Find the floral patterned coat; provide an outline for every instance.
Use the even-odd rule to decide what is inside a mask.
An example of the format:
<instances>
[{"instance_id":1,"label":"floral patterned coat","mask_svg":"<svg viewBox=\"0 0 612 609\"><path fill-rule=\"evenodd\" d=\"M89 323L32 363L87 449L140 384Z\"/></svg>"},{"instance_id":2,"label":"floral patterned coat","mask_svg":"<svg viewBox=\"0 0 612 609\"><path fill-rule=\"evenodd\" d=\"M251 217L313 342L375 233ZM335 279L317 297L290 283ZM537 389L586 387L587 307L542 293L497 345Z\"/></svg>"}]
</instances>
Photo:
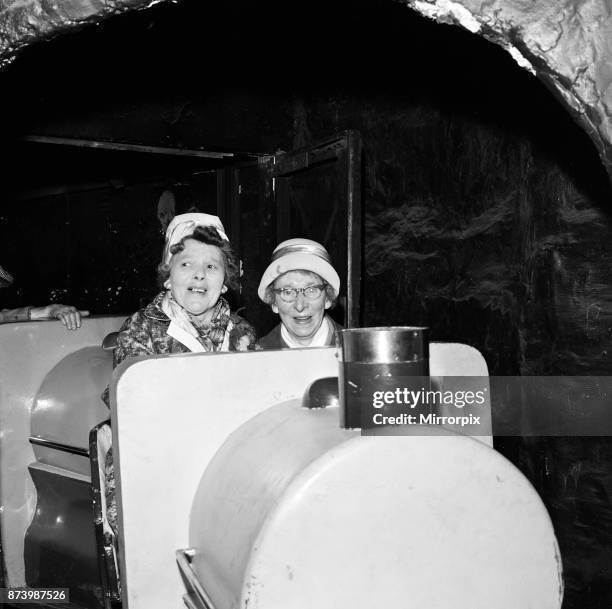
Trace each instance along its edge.
<instances>
[{"instance_id":1,"label":"floral patterned coat","mask_svg":"<svg viewBox=\"0 0 612 609\"><path fill-rule=\"evenodd\" d=\"M189 348L167 334L170 320L160 307L164 297L164 292L160 292L148 306L133 315L125 321L118 336L118 343L114 353L114 367L118 366L122 361L131 357L146 355L181 353L190 352ZM256 349L256 334L254 328L245 320L233 312L230 316L233 327L230 333L229 351L243 351Z\"/></svg>"},{"instance_id":2,"label":"floral patterned coat","mask_svg":"<svg viewBox=\"0 0 612 609\"><path fill-rule=\"evenodd\" d=\"M114 367L118 366L121 362L129 358L146 355L181 353L191 352L189 348L174 338L166 334L171 321L160 307L165 293L161 292L148 306L129 317L123 324L117 339L117 346L114 352ZM245 320L236 314L231 312L230 317L233 327L230 331L229 346L229 351L242 351L260 349L256 342L256 336L254 328ZM117 510L112 447L106 455L105 468L107 511L107 518L112 528L117 532ZM103 400L109 407L109 388L107 387L102 395Z\"/></svg>"}]
</instances>

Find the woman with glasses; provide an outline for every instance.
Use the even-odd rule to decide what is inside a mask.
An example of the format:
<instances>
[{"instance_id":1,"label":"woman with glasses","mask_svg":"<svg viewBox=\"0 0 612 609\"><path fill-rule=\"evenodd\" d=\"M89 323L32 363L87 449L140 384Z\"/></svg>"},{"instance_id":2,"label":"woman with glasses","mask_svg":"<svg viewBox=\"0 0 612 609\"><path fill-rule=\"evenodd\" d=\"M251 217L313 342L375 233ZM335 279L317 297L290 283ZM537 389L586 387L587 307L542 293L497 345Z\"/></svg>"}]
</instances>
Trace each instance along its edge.
<instances>
[{"instance_id":1,"label":"woman with glasses","mask_svg":"<svg viewBox=\"0 0 612 609\"><path fill-rule=\"evenodd\" d=\"M297 238L285 241L278 245L272 254L272 260L263 275L258 290L260 299L271 306L272 310L279 315L281 323L259 341L259 345L264 349L272 349L314 347L334 345L336 333L342 328L325 313L336 303L340 286L340 279L332 264L327 250L320 243L307 239Z\"/></svg>"}]
</instances>

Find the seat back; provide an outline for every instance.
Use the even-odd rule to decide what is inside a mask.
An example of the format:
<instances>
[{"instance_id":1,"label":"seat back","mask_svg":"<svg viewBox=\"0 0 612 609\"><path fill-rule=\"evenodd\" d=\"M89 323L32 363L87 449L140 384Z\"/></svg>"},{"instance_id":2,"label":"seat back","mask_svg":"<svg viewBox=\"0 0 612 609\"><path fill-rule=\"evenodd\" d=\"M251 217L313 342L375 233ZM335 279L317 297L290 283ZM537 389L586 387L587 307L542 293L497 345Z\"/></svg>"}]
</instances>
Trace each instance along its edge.
<instances>
[{"instance_id":1,"label":"seat back","mask_svg":"<svg viewBox=\"0 0 612 609\"><path fill-rule=\"evenodd\" d=\"M89 429L109 415L99 397L108 380L112 364L110 354L102 351L99 346L106 335L119 329L125 317L86 317L79 330L71 333L59 320L0 324L0 377L1 381L0 402L0 491L0 504L3 508L0 514L1 543L7 585L11 587L25 586L24 538L34 515L37 498L29 467L34 462L68 470L76 475L89 477L89 463L86 455ZM82 366L84 358L89 362L89 367ZM73 365L72 372L67 369Z\"/></svg>"}]
</instances>

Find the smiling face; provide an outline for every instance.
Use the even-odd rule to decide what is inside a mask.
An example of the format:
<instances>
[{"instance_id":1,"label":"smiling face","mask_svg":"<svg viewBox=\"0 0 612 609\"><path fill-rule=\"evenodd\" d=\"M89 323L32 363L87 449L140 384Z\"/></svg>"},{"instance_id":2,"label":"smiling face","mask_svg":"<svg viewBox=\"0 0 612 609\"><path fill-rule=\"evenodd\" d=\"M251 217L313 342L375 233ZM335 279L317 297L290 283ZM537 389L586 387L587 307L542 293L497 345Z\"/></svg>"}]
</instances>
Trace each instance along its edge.
<instances>
[{"instance_id":1,"label":"smiling face","mask_svg":"<svg viewBox=\"0 0 612 609\"><path fill-rule=\"evenodd\" d=\"M224 254L217 246L209 245L193 239L186 239L184 243L184 249L173 255L170 262L170 275L165 285L170 288L173 297L187 312L201 320L207 321L212 314L212 310L217 303L221 294L227 290L224 284L225 276Z\"/></svg>"},{"instance_id":2,"label":"smiling face","mask_svg":"<svg viewBox=\"0 0 612 609\"><path fill-rule=\"evenodd\" d=\"M311 300L305 297L302 292L298 293L296 299L289 303L282 300L278 294L274 294L274 301L272 305L272 310L279 315L283 324L293 339L305 346L309 346L315 334L320 327L324 317L325 312L331 305L324 289L319 297ZM286 273L276 279L272 285L273 289L294 288L298 289L323 284L323 280L317 274L307 271L295 270Z\"/></svg>"}]
</instances>

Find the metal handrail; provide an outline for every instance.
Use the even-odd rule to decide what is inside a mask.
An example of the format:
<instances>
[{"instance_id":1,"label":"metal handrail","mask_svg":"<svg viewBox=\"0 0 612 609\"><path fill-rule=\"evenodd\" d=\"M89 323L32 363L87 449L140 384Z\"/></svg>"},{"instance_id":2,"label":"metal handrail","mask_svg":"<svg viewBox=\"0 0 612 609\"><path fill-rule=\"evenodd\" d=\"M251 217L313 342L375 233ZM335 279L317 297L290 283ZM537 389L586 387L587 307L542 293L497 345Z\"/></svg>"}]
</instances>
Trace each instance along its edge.
<instances>
[{"instance_id":1,"label":"metal handrail","mask_svg":"<svg viewBox=\"0 0 612 609\"><path fill-rule=\"evenodd\" d=\"M89 452L87 449L73 446L38 437L33 437L29 437L29 441L31 444L43 446L49 448L51 448L72 454L75 454L86 457L89 457Z\"/></svg>"}]
</instances>

